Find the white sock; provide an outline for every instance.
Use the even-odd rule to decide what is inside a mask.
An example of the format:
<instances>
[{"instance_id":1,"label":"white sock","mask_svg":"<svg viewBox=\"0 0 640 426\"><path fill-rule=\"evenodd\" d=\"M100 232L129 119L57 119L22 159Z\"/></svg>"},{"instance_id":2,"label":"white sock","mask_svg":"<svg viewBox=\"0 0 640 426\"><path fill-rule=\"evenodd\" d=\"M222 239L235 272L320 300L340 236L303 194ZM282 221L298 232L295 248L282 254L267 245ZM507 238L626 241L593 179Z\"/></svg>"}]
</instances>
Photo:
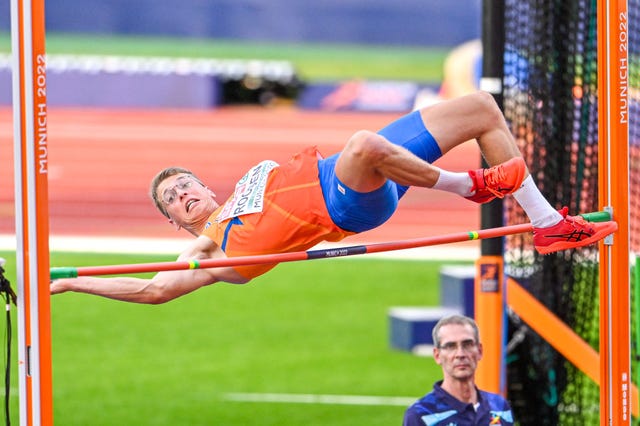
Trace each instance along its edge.
<instances>
[{"instance_id":1,"label":"white sock","mask_svg":"<svg viewBox=\"0 0 640 426\"><path fill-rule=\"evenodd\" d=\"M473 195L472 190L473 182L468 173L452 172L441 169L439 169L440 173L438 180L432 188L453 193L466 197Z\"/></svg>"},{"instance_id":2,"label":"white sock","mask_svg":"<svg viewBox=\"0 0 640 426\"><path fill-rule=\"evenodd\" d=\"M513 196L526 213L534 227L543 228L552 226L558 223L562 219L562 215L549 204L533 181L530 174L524 181L520 189L513 193Z\"/></svg>"}]
</instances>

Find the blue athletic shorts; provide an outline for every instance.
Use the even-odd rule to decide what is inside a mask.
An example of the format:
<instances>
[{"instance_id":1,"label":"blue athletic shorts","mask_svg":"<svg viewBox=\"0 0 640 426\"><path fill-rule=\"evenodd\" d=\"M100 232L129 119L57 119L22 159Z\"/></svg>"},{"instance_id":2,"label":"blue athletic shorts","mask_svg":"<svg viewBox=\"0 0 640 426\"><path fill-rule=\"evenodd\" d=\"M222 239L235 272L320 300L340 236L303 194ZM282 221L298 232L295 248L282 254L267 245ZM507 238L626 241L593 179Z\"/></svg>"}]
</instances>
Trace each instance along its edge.
<instances>
[{"instance_id":1,"label":"blue athletic shorts","mask_svg":"<svg viewBox=\"0 0 640 426\"><path fill-rule=\"evenodd\" d=\"M319 176L323 194L330 216L336 225L345 230L359 233L375 228L388 220L395 211L399 200L409 188L389 180L381 187L371 192L363 193L352 190L342 183L335 175L335 164L340 154L336 154L318 162ZM400 118L378 132L392 142L404 147L422 159L431 163L442 156L441 151L435 140L423 123L419 112L415 111Z\"/></svg>"}]
</instances>

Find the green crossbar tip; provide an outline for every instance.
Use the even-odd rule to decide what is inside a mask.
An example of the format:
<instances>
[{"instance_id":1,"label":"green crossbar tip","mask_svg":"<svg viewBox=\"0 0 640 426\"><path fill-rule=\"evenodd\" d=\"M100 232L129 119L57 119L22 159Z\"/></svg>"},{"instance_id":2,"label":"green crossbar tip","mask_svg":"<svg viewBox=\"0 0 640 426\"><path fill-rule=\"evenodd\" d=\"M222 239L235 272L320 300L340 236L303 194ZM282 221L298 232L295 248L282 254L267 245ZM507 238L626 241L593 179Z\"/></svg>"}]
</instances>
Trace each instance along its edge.
<instances>
[{"instance_id":1,"label":"green crossbar tip","mask_svg":"<svg viewBox=\"0 0 640 426\"><path fill-rule=\"evenodd\" d=\"M74 278L78 277L78 270L74 267L55 267L50 269L50 280L54 280L62 278Z\"/></svg>"},{"instance_id":2,"label":"green crossbar tip","mask_svg":"<svg viewBox=\"0 0 640 426\"><path fill-rule=\"evenodd\" d=\"M592 222L604 222L612 220L610 213L605 211L600 211L596 212L586 213L579 215L581 216L586 220Z\"/></svg>"}]
</instances>

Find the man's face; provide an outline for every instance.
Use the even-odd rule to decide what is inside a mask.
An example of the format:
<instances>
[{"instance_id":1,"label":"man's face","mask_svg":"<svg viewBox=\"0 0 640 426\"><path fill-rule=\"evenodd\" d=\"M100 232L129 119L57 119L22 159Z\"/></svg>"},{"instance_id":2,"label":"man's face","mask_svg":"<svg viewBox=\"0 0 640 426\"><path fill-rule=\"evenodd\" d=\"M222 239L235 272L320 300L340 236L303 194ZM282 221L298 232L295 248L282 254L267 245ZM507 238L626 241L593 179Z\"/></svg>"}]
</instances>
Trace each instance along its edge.
<instances>
[{"instance_id":1,"label":"man's face","mask_svg":"<svg viewBox=\"0 0 640 426\"><path fill-rule=\"evenodd\" d=\"M449 324L441 327L439 331L439 347L434 348L434 359L442 368L445 379L465 380L473 377L477 368L478 361L482 358L482 345L475 340L473 329L470 325Z\"/></svg>"},{"instance_id":2,"label":"man's face","mask_svg":"<svg viewBox=\"0 0 640 426\"><path fill-rule=\"evenodd\" d=\"M215 200L215 194L201 184L188 174L177 174L166 179L159 184L157 190L157 194L169 216L170 220L178 229L182 227L190 231L201 225L218 206Z\"/></svg>"}]
</instances>

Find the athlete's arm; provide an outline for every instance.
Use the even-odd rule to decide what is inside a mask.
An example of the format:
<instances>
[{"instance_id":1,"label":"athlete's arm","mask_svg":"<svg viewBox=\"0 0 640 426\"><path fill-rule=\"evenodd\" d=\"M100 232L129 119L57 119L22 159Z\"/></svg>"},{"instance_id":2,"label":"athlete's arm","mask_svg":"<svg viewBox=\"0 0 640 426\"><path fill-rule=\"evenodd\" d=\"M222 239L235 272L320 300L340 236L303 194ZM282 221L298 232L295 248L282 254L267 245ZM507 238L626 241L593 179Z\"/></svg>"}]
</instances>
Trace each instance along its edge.
<instances>
[{"instance_id":1,"label":"athlete's arm","mask_svg":"<svg viewBox=\"0 0 640 426\"><path fill-rule=\"evenodd\" d=\"M249 280L241 276L231 267L172 271L160 272L150 279L127 277L110 277L106 278L90 277L66 278L53 281L50 287L51 294L57 294L69 291L91 294L122 301L149 304L157 304L166 302L194 291L201 287L221 281L232 283L243 284ZM213 241L206 237L200 236L177 258L180 261L226 257L224 253Z\"/></svg>"}]
</instances>

